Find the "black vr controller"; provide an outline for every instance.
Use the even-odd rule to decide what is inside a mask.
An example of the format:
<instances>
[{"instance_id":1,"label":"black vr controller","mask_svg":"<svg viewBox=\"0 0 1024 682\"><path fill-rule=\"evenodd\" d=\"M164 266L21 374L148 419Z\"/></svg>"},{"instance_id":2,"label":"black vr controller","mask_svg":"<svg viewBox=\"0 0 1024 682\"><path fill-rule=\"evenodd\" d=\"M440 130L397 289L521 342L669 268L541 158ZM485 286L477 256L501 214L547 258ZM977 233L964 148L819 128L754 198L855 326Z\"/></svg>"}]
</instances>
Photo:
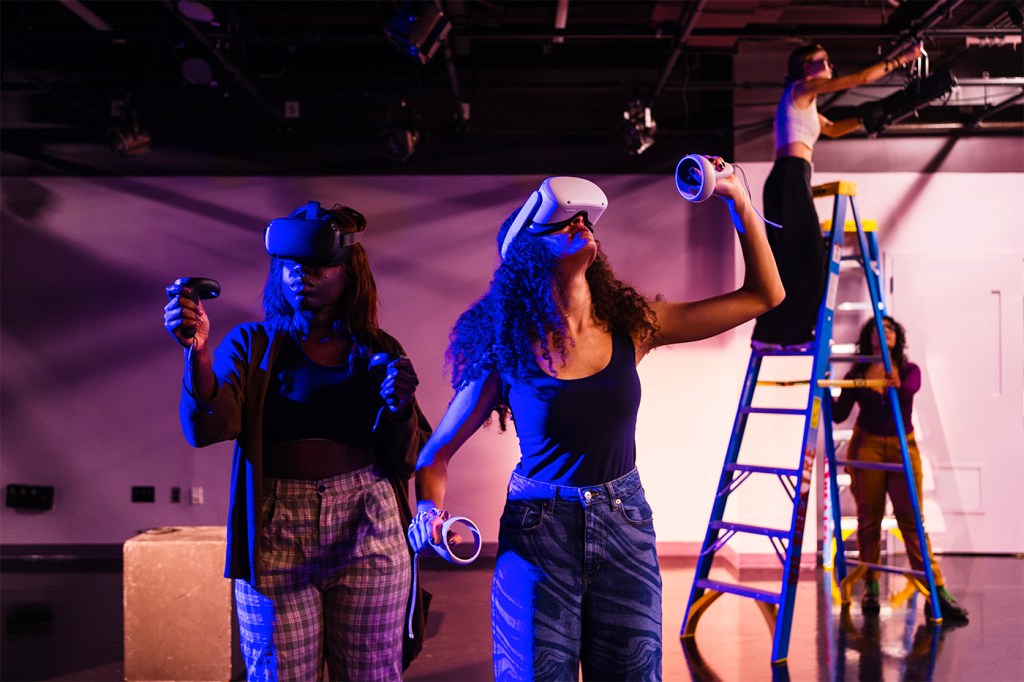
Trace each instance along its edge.
<instances>
[{"instance_id":1,"label":"black vr controller","mask_svg":"<svg viewBox=\"0 0 1024 682\"><path fill-rule=\"evenodd\" d=\"M221 289L218 281L209 278L195 277L177 278L174 283L166 288L166 292L169 298L177 296L182 296L196 303L201 299L213 299L220 295ZM188 339L195 335L195 329L183 330L183 336ZM187 294L181 291L186 287L190 290Z\"/></svg>"}]
</instances>

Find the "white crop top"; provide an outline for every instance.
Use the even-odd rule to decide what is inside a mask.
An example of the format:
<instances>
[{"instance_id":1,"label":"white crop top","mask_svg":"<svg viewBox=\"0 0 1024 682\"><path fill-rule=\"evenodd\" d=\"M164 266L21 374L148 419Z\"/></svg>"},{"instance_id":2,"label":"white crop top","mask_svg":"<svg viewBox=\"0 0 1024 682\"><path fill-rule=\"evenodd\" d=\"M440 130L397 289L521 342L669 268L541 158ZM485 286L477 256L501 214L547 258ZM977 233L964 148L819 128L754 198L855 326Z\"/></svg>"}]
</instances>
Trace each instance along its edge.
<instances>
[{"instance_id":1,"label":"white crop top","mask_svg":"<svg viewBox=\"0 0 1024 682\"><path fill-rule=\"evenodd\" d=\"M815 98L806 109L798 109L793 100L793 88L796 81L787 85L778 105L774 122L774 131L777 149L794 142L801 142L811 149L819 137L821 130Z\"/></svg>"}]
</instances>

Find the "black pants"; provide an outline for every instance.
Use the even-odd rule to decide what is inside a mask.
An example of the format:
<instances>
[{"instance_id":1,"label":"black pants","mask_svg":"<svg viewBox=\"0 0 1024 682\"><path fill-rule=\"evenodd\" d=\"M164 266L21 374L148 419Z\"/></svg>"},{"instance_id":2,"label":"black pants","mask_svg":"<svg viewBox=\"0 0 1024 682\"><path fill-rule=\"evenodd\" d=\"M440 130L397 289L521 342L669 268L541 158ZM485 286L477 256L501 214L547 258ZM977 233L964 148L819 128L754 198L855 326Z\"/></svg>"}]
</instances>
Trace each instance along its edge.
<instances>
[{"instance_id":1,"label":"black pants","mask_svg":"<svg viewBox=\"0 0 1024 682\"><path fill-rule=\"evenodd\" d=\"M783 157L776 160L764 187L763 196L764 214L767 219L782 225L782 229L768 226L768 237L787 296L780 305L757 319L753 335L754 340L785 345L795 345L812 340L823 293L827 261L824 242L811 191L811 165L799 157Z\"/></svg>"}]
</instances>

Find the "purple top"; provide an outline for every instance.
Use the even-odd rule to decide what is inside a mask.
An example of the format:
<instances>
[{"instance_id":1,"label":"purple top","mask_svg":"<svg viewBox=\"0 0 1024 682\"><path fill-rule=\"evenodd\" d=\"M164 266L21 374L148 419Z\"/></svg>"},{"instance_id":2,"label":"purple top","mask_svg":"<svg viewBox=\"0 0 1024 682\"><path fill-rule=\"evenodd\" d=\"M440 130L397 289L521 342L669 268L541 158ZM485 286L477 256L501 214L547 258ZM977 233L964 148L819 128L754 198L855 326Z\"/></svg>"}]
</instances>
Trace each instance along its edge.
<instances>
[{"instance_id":1,"label":"purple top","mask_svg":"<svg viewBox=\"0 0 1024 682\"><path fill-rule=\"evenodd\" d=\"M855 424L861 429L873 435L884 436L894 436L898 435L891 407L889 403L889 390L880 393L870 388L843 388L838 398L832 400L834 422L841 422L848 418L855 403L860 407ZM920 368L916 364L908 362L900 372L901 385L897 392L904 427L907 434L914 433L911 418L913 403L913 395L920 390L922 381ZM855 378L854 369L847 373L846 379Z\"/></svg>"}]
</instances>

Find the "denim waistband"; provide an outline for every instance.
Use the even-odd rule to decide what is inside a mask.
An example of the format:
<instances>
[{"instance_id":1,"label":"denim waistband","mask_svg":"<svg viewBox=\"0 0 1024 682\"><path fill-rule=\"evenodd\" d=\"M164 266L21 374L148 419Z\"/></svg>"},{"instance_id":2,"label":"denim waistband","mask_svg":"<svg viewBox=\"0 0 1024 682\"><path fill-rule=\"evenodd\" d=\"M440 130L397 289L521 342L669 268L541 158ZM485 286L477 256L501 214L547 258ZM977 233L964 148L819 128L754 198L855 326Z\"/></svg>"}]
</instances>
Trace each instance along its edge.
<instances>
[{"instance_id":1,"label":"denim waistband","mask_svg":"<svg viewBox=\"0 0 1024 682\"><path fill-rule=\"evenodd\" d=\"M317 480L283 479L268 477L263 477L263 495L269 497L280 500L289 499L304 499L316 494L323 495L331 495L346 494L379 480L380 477L373 464L351 472Z\"/></svg>"},{"instance_id":2,"label":"denim waistband","mask_svg":"<svg viewBox=\"0 0 1024 682\"><path fill-rule=\"evenodd\" d=\"M513 472L508 485L508 500L547 500L554 502L559 500L578 503L586 506L603 502L611 504L620 497L631 495L642 487L638 471L635 467L631 472L617 479L604 483L579 487L554 484L530 479Z\"/></svg>"}]
</instances>

